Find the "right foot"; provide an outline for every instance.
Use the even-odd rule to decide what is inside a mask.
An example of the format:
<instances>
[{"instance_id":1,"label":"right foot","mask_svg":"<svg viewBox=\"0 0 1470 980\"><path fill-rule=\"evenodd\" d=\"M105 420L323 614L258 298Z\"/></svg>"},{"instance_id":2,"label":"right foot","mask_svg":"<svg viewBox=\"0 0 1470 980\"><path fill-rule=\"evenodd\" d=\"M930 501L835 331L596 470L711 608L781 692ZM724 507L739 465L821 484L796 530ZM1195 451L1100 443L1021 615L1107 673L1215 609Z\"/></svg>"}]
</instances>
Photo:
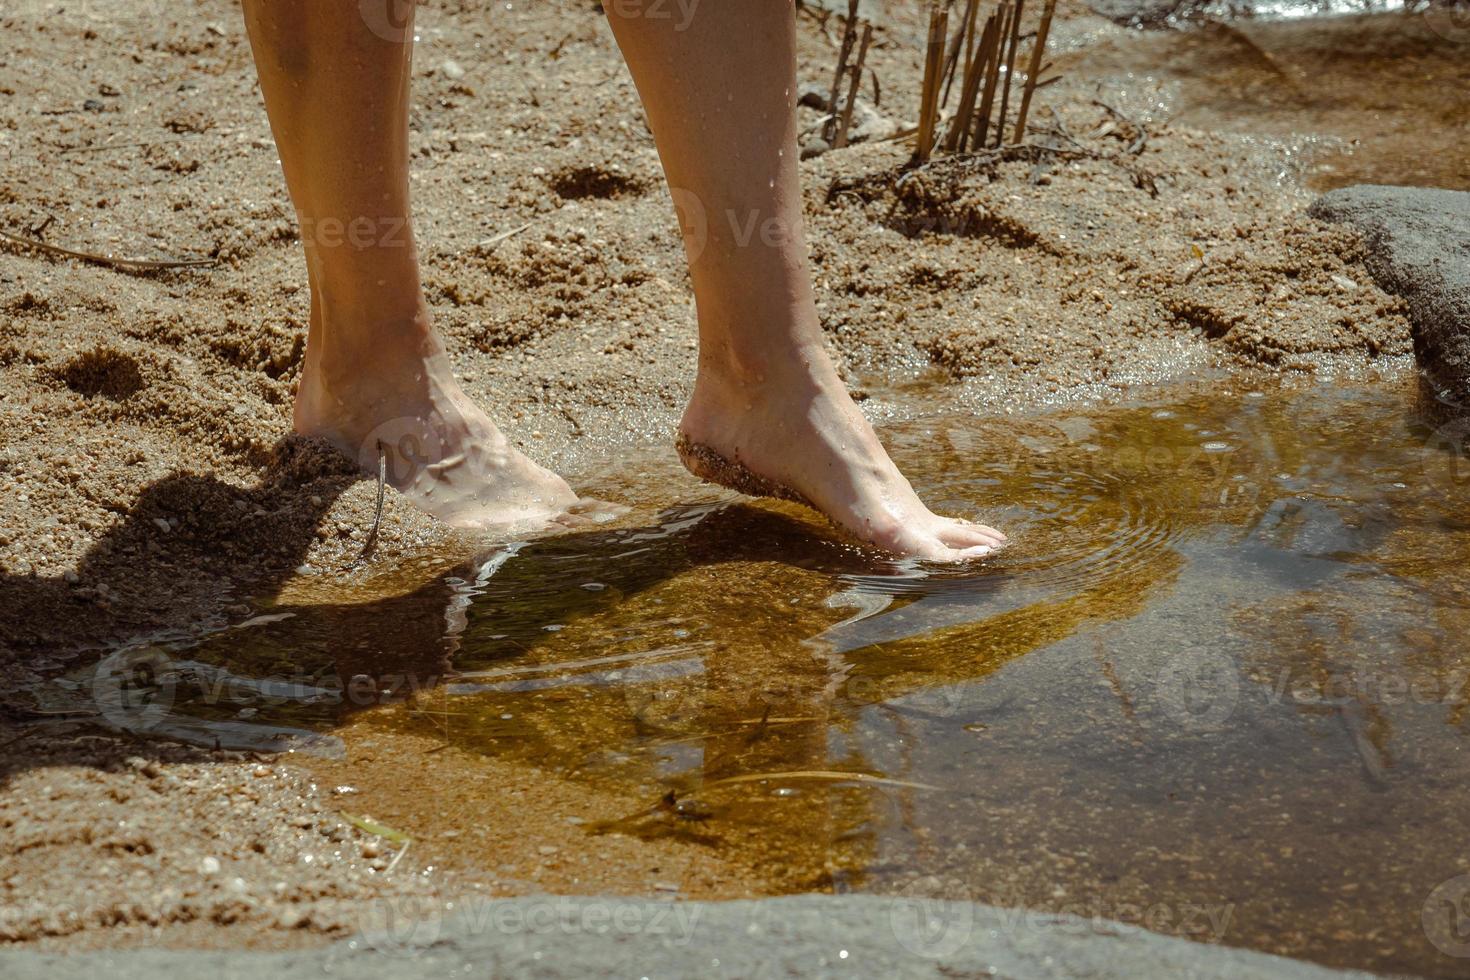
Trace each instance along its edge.
<instances>
[{"instance_id":1,"label":"right foot","mask_svg":"<svg viewBox=\"0 0 1470 980\"><path fill-rule=\"evenodd\" d=\"M703 367L680 427L679 452L687 468L702 479L752 495L785 498L812 507L864 542L893 553L946 562L980 558L1005 545L1006 536L990 527L932 513L888 456L872 428L852 400L824 353L790 358L797 367L781 372L790 376L735 382Z\"/></svg>"},{"instance_id":2,"label":"right foot","mask_svg":"<svg viewBox=\"0 0 1470 980\"><path fill-rule=\"evenodd\" d=\"M379 473L380 446L386 465L386 481L426 513L456 527L543 526L570 512L579 499L562 478L534 463L512 445L488 417L460 390L438 341L430 333L418 348L393 357L382 351L361 363L359 371L331 380L309 350L294 410L296 432L325 438L374 477Z\"/></svg>"}]
</instances>

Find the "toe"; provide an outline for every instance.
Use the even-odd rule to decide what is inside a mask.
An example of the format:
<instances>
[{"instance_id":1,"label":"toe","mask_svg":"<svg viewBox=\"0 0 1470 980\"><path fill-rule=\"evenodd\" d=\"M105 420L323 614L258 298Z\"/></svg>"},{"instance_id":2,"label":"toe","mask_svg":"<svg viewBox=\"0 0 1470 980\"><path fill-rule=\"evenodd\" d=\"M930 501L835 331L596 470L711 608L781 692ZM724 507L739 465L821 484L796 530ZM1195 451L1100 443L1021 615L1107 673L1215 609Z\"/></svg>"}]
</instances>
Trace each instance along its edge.
<instances>
[{"instance_id":1,"label":"toe","mask_svg":"<svg viewBox=\"0 0 1470 980\"><path fill-rule=\"evenodd\" d=\"M1004 534L987 526L956 521L943 521L936 530L936 535L943 544L952 549L963 550L982 546L994 550L1004 545L1007 540Z\"/></svg>"}]
</instances>

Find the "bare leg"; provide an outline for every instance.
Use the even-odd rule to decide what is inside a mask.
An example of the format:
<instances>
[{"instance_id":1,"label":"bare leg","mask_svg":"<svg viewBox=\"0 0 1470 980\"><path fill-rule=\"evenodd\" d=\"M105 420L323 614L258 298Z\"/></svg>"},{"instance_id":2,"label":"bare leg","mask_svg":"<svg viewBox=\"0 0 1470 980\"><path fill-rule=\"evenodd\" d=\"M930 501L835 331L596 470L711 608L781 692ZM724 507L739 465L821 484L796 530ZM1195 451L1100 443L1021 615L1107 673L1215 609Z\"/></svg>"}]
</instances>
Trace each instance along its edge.
<instances>
[{"instance_id":1,"label":"bare leg","mask_svg":"<svg viewBox=\"0 0 1470 980\"><path fill-rule=\"evenodd\" d=\"M604 0L605 9L643 101L670 186L681 210L699 318L701 360L694 393L681 424L681 453L695 474L746 490L779 487L807 501L859 538L894 552L947 561L982 555L1004 543L1004 535L987 527L933 515L888 457L873 430L850 399L823 347L803 240L795 113L795 20L792 0L709 0L690 5L652 0Z\"/></svg>"},{"instance_id":2,"label":"bare leg","mask_svg":"<svg viewBox=\"0 0 1470 980\"><path fill-rule=\"evenodd\" d=\"M370 29L356 2L288 0L244 0L244 11L261 85L286 179L301 225L311 287L311 323L294 416L297 432L325 437L375 473L380 443L388 455L390 481L423 509L456 525L467 526L546 521L577 501L564 481L524 457L460 390L424 303L410 219L407 136L413 3L396 4L408 19L400 35Z\"/></svg>"}]
</instances>

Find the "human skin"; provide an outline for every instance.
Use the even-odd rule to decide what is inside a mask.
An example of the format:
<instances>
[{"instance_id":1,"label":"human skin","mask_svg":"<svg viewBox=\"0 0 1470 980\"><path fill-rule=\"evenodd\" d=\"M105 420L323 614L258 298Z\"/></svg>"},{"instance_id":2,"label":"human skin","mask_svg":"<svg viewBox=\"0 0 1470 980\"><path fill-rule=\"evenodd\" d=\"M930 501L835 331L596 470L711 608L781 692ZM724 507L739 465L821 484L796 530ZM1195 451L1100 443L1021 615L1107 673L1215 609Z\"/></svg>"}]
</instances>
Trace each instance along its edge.
<instances>
[{"instance_id":1,"label":"human skin","mask_svg":"<svg viewBox=\"0 0 1470 980\"><path fill-rule=\"evenodd\" d=\"M680 452L695 474L745 490L761 489L807 502L857 538L890 552L944 561L981 557L1005 542L1000 531L929 512L891 460L842 383L823 346L803 239L795 115L795 20L793 0L604 0L605 11L640 93L683 225L699 320L700 355L693 395L680 424ZM390 482L422 509L456 526L544 525L578 509L578 498L562 479L521 454L458 386L424 300L410 220L407 125L414 3L385 0L382 21L367 15L377 7L344 0L244 0L245 17L270 122L302 232L311 290L311 324L293 419L298 433L324 437L373 472L382 454Z\"/></svg>"}]
</instances>

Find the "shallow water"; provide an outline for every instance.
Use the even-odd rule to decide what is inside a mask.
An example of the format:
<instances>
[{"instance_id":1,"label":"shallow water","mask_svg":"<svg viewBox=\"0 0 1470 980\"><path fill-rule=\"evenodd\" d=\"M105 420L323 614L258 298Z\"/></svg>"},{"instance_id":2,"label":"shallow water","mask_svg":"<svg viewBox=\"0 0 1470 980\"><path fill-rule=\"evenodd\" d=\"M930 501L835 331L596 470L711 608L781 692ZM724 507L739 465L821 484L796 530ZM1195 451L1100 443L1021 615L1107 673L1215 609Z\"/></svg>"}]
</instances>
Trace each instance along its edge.
<instances>
[{"instance_id":1,"label":"shallow water","mask_svg":"<svg viewBox=\"0 0 1470 980\"><path fill-rule=\"evenodd\" d=\"M1395 386L1249 390L1222 381L1125 405L983 421L957 414L895 424L884 435L922 493L942 511L982 514L1012 532L1014 546L979 566L943 569L887 560L846 545L795 507L747 505L683 479L664 456L630 462L594 482L599 493L635 504L619 524L498 548L435 576L416 569L363 589L323 583L323 600L265 609L272 616L195 643L159 645L150 656L205 665L177 674L160 718L229 720L222 742L278 724L321 733L298 748L330 752L333 727L366 703L401 701L372 711L374 727L419 731L488 757L526 761L551 777L616 788L650 808L588 832L689 836L764 865L775 890L825 889L949 896L1117 919L1176 934L1356 966L1454 976L1466 967L1427 937L1470 891L1470 753L1467 744L1470 525L1462 424L1436 430ZM220 680L219 667L239 676L296 678L297 691ZM438 809L430 798L398 800L401 814Z\"/></svg>"},{"instance_id":2,"label":"shallow water","mask_svg":"<svg viewBox=\"0 0 1470 980\"><path fill-rule=\"evenodd\" d=\"M1207 130L1263 136L1306 146L1304 181L1319 191L1363 182L1470 189L1470 16L1464 9L1316 17L1318 4L1291 1L1253 5L1261 19L1212 20L1169 32L1134 32L1085 49L1068 71L1101 82L1099 96L1144 119Z\"/></svg>"}]
</instances>

